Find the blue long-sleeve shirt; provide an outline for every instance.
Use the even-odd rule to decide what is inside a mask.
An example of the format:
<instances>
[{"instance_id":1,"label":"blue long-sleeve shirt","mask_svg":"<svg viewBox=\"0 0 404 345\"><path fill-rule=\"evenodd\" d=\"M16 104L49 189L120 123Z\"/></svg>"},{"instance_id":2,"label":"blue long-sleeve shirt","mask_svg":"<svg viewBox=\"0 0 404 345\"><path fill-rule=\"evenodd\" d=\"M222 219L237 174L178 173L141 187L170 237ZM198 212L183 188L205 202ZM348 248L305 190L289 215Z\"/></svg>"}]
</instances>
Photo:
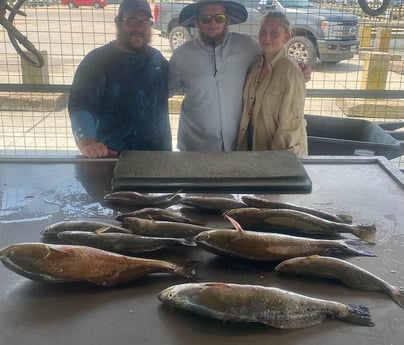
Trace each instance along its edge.
<instances>
[{"instance_id":1,"label":"blue long-sleeve shirt","mask_svg":"<svg viewBox=\"0 0 404 345\"><path fill-rule=\"evenodd\" d=\"M84 137L93 138L105 144L108 148L120 152L127 150L172 150L172 142L168 111L168 65L167 61L158 50L148 46L144 54L125 52L110 43L91 52L83 59L76 71L69 97L68 111L70 116L73 133L76 141Z\"/></svg>"}]
</instances>

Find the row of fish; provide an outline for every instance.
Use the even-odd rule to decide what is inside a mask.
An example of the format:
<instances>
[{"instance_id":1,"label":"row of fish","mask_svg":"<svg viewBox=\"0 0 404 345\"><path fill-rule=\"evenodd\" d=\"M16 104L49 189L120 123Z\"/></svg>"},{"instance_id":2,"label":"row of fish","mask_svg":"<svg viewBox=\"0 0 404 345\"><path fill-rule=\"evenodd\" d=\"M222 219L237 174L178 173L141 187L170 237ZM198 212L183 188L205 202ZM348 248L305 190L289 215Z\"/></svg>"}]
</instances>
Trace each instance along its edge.
<instances>
[{"instance_id":1,"label":"row of fish","mask_svg":"<svg viewBox=\"0 0 404 345\"><path fill-rule=\"evenodd\" d=\"M40 231L45 240L51 241L56 238L70 244L21 243L8 246L0 250L0 260L10 270L34 280L53 282L87 281L104 286L115 285L134 280L149 273L164 272L193 279L197 278L194 263L182 265L162 260L137 258L129 255L156 250L174 245L201 247L215 254L251 260L280 262L274 269L279 272L338 279L350 287L385 292L396 303L404 309L404 290L390 284L366 270L340 259L324 256L334 254L376 256L365 248L360 240L340 239L340 233L350 233L369 243L375 243L375 225L355 225L349 215L335 215L293 204L275 202L251 196L242 197L242 201L218 197L181 197L179 193L156 195L149 195L132 192L115 192L105 196L106 201L142 209L120 214L115 219L121 223L115 225L101 222L71 221L56 223ZM366 306L350 305L308 297L279 289L254 285L242 285L216 282L180 284L167 288L158 295L162 303L199 314L226 321L260 322L277 328L300 328L316 325L331 317L361 325L372 326L369 310ZM178 203L211 212L223 212L235 229L213 228L164 208ZM310 236L336 237L332 239L303 237L304 233ZM292 230L300 236L279 233ZM255 231L244 230L243 227L251 228Z\"/></svg>"},{"instance_id":2,"label":"row of fish","mask_svg":"<svg viewBox=\"0 0 404 345\"><path fill-rule=\"evenodd\" d=\"M196 222L189 218L179 216L167 210L147 207L169 203L173 204L178 203L196 208L200 210L227 214L238 221L244 227L261 231L284 232L314 236L335 237L340 237L341 233L349 233L369 243L376 243L376 229L375 224L352 224L352 215L337 215L319 210L290 203L276 202L254 196L243 196L241 201L224 197L200 197L196 196L182 197L176 193L159 195L157 202L155 196L148 197L144 194L130 191L124 191L110 193L105 196L106 201L135 207L145 205L144 209L120 214L116 219L122 222L129 217L143 218L147 217L154 220L161 220L195 224Z\"/></svg>"},{"instance_id":3,"label":"row of fish","mask_svg":"<svg viewBox=\"0 0 404 345\"><path fill-rule=\"evenodd\" d=\"M106 250L133 254L153 251L174 245L199 246L212 253L220 255L250 260L263 261L278 261L298 256L336 254L353 255L376 256L367 250L361 241L348 239L319 239L275 233L243 230L239 224L231 217L225 215L236 228L217 229L198 225L164 221L157 221L132 217L128 217L124 219L125 228L98 222L76 221L67 221L53 224L40 232L46 238L56 237L70 244L91 246Z\"/></svg>"}]
</instances>

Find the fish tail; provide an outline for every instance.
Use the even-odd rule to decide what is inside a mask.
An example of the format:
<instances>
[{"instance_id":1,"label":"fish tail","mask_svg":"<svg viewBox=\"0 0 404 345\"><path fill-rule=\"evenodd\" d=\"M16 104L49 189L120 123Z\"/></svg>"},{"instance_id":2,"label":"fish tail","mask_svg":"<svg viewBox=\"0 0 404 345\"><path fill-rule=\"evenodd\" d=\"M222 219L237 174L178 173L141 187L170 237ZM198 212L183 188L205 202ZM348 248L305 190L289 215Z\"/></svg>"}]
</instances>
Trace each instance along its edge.
<instances>
[{"instance_id":1,"label":"fish tail","mask_svg":"<svg viewBox=\"0 0 404 345\"><path fill-rule=\"evenodd\" d=\"M347 312L342 315L339 315L339 318L348 322L360 325L367 326L374 326L374 323L372 322L370 313L368 307L362 305L348 304L347 307Z\"/></svg>"},{"instance_id":2,"label":"fish tail","mask_svg":"<svg viewBox=\"0 0 404 345\"><path fill-rule=\"evenodd\" d=\"M355 227L352 232L355 235L359 238L367 242L372 244L376 243L376 228L374 223L369 225L364 225L360 224L356 226Z\"/></svg>"},{"instance_id":3,"label":"fish tail","mask_svg":"<svg viewBox=\"0 0 404 345\"><path fill-rule=\"evenodd\" d=\"M198 275L197 277L197 272L196 268L199 263L200 262L194 261L189 261L184 264L180 265L175 264L174 272L172 272L181 276L195 280L199 280Z\"/></svg>"},{"instance_id":4,"label":"fish tail","mask_svg":"<svg viewBox=\"0 0 404 345\"><path fill-rule=\"evenodd\" d=\"M394 287L389 291L389 294L395 303L399 305L402 308L404 308L404 291L402 288Z\"/></svg>"},{"instance_id":5,"label":"fish tail","mask_svg":"<svg viewBox=\"0 0 404 345\"><path fill-rule=\"evenodd\" d=\"M341 240L342 244L343 242L343 247L345 251L351 254L358 255L373 257L376 257L377 255L367 250L363 245L363 244L355 240Z\"/></svg>"}]
</instances>

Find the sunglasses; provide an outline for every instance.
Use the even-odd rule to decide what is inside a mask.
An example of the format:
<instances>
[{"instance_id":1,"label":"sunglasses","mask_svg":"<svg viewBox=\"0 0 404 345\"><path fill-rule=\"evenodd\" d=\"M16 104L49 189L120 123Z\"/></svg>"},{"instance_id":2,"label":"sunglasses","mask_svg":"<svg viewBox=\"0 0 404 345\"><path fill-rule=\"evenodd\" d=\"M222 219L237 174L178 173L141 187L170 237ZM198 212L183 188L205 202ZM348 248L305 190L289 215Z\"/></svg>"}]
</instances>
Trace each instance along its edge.
<instances>
[{"instance_id":1,"label":"sunglasses","mask_svg":"<svg viewBox=\"0 0 404 345\"><path fill-rule=\"evenodd\" d=\"M210 24L213 20L218 24L226 22L227 16L226 14L216 14L214 15L201 15L200 14L199 19L202 24Z\"/></svg>"},{"instance_id":2,"label":"sunglasses","mask_svg":"<svg viewBox=\"0 0 404 345\"><path fill-rule=\"evenodd\" d=\"M127 25L134 26L138 26L138 25L143 27L148 28L152 27L153 23L153 21L149 20L142 20L132 17L124 17L121 19L127 23Z\"/></svg>"}]
</instances>

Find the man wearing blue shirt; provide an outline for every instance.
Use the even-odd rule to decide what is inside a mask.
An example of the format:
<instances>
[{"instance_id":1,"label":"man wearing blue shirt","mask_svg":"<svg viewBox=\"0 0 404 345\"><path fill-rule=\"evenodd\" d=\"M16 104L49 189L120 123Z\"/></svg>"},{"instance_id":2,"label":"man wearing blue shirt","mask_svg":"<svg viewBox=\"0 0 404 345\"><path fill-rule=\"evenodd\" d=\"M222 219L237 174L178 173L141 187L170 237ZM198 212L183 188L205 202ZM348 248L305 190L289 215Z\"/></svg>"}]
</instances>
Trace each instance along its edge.
<instances>
[{"instance_id":1,"label":"man wearing blue shirt","mask_svg":"<svg viewBox=\"0 0 404 345\"><path fill-rule=\"evenodd\" d=\"M118 14L115 20L117 31L117 39L89 53L80 64L75 74L70 94L68 108L73 132L78 148L83 155L92 158L114 156L125 150L172 150L172 142L168 111L168 63L159 51L149 46L151 38L152 15L150 7L146 0L124 0L119 7Z\"/></svg>"}]
</instances>

